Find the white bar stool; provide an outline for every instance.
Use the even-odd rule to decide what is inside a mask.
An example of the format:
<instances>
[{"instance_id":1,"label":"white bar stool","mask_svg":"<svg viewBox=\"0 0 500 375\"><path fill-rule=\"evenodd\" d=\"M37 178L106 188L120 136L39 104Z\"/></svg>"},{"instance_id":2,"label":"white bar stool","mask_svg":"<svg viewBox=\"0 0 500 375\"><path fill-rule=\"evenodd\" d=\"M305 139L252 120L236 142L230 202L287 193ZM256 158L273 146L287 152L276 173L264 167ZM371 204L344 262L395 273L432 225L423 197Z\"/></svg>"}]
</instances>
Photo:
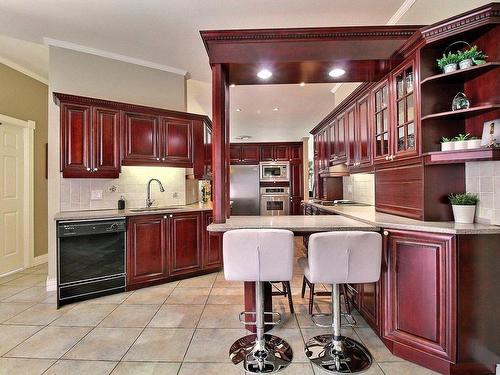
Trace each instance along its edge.
<instances>
[{"instance_id":1,"label":"white bar stool","mask_svg":"<svg viewBox=\"0 0 500 375\"><path fill-rule=\"evenodd\" d=\"M290 345L283 339L270 334L264 334L264 315L279 315L278 313L264 312L264 302L263 283L276 280L287 281L292 280L294 254L293 233L287 230L257 229L242 229L225 232L223 238L223 255L225 280L234 281L255 282L256 312L241 312L240 321L247 315L255 316L255 321L249 324L256 324L256 333L238 339L231 347L229 352L232 362L243 370L249 373L273 373L285 368L292 362L293 354ZM279 324L280 319L275 323L270 324Z\"/></svg>"},{"instance_id":2,"label":"white bar stool","mask_svg":"<svg viewBox=\"0 0 500 375\"><path fill-rule=\"evenodd\" d=\"M307 356L313 364L329 372L339 374L364 372L372 365L372 357L367 348L360 343L350 338L341 335L341 317L339 284L377 282L380 277L382 245L382 238L379 233L371 232L345 231L347 232L337 232L317 233L310 236L307 262L301 259L299 262L307 279L313 283L332 284L332 326L333 334L315 336L306 343L305 350ZM312 320L316 324L315 315L311 315Z\"/></svg>"}]
</instances>

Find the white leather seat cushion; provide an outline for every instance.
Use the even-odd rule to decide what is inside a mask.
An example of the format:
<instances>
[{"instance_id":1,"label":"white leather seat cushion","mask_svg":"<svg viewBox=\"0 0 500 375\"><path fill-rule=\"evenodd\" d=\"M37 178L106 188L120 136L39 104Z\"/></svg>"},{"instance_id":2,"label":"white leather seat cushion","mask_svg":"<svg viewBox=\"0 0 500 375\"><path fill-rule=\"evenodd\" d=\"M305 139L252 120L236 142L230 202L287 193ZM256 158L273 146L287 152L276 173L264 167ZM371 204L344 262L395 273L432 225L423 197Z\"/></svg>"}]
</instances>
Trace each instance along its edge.
<instances>
[{"instance_id":1,"label":"white leather seat cushion","mask_svg":"<svg viewBox=\"0 0 500 375\"><path fill-rule=\"evenodd\" d=\"M223 238L223 251L224 271L225 279L235 281L291 281L293 270L294 249L293 242L293 233L287 230L269 229L241 229L225 232Z\"/></svg>"},{"instance_id":2,"label":"white leather seat cushion","mask_svg":"<svg viewBox=\"0 0 500 375\"><path fill-rule=\"evenodd\" d=\"M308 280L313 283L341 284L344 283L364 283L375 282L379 280L380 276L382 245L382 236L375 232L346 231L342 232L335 232L317 233L310 236L308 250Z\"/></svg>"}]
</instances>

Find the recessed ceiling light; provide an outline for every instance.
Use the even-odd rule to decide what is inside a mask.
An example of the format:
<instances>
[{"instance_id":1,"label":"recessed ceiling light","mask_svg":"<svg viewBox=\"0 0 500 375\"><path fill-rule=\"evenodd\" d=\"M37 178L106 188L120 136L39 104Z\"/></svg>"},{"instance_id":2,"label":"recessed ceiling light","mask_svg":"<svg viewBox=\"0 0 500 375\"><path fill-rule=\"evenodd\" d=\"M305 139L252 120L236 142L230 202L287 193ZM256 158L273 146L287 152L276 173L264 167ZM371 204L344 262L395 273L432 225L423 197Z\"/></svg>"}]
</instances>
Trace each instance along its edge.
<instances>
[{"instance_id":1,"label":"recessed ceiling light","mask_svg":"<svg viewBox=\"0 0 500 375\"><path fill-rule=\"evenodd\" d=\"M233 83L234 84L230 84L229 87L233 88L237 85Z\"/></svg>"},{"instance_id":2,"label":"recessed ceiling light","mask_svg":"<svg viewBox=\"0 0 500 375\"><path fill-rule=\"evenodd\" d=\"M336 78L341 76L345 74L345 70L341 68L334 68L329 72L329 76Z\"/></svg>"},{"instance_id":3,"label":"recessed ceiling light","mask_svg":"<svg viewBox=\"0 0 500 375\"><path fill-rule=\"evenodd\" d=\"M277 107L273 108L273 111L278 111L279 109L280 108Z\"/></svg>"},{"instance_id":4,"label":"recessed ceiling light","mask_svg":"<svg viewBox=\"0 0 500 375\"><path fill-rule=\"evenodd\" d=\"M243 110L241 108L237 108L236 110L237 112L241 112Z\"/></svg>"},{"instance_id":5,"label":"recessed ceiling light","mask_svg":"<svg viewBox=\"0 0 500 375\"><path fill-rule=\"evenodd\" d=\"M306 85L305 82L301 82L300 85L302 87L304 87Z\"/></svg>"},{"instance_id":6,"label":"recessed ceiling light","mask_svg":"<svg viewBox=\"0 0 500 375\"><path fill-rule=\"evenodd\" d=\"M267 79L271 77L272 76L272 72L270 70L266 69L261 69L257 74L258 77L262 79Z\"/></svg>"}]
</instances>

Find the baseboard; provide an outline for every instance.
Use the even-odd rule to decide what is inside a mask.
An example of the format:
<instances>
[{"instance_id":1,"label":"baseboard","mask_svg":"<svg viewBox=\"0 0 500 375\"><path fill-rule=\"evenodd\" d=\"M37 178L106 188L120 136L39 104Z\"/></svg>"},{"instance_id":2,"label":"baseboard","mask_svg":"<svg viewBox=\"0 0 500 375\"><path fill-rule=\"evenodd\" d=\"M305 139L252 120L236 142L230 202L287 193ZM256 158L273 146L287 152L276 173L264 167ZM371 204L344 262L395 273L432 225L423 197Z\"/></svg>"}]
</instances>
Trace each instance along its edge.
<instances>
[{"instance_id":1,"label":"baseboard","mask_svg":"<svg viewBox=\"0 0 500 375\"><path fill-rule=\"evenodd\" d=\"M33 262L32 267L34 267L48 262L48 254L44 254L33 258Z\"/></svg>"},{"instance_id":2,"label":"baseboard","mask_svg":"<svg viewBox=\"0 0 500 375\"><path fill-rule=\"evenodd\" d=\"M57 282L56 278L53 278L47 277L46 286L46 290L49 291L56 291L57 287Z\"/></svg>"}]
</instances>

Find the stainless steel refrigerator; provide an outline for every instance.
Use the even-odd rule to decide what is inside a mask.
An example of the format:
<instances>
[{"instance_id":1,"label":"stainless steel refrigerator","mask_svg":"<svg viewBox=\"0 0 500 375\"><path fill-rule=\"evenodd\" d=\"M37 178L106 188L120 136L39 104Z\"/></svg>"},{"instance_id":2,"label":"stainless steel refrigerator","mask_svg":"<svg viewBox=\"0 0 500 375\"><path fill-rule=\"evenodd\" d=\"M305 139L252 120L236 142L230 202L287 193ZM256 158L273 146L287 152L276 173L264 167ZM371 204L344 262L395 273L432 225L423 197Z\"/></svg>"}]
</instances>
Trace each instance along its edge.
<instances>
[{"instance_id":1,"label":"stainless steel refrigerator","mask_svg":"<svg viewBox=\"0 0 500 375\"><path fill-rule=\"evenodd\" d=\"M260 215L259 198L259 165L234 165L230 167L230 200L233 201L231 211L232 215Z\"/></svg>"}]
</instances>

